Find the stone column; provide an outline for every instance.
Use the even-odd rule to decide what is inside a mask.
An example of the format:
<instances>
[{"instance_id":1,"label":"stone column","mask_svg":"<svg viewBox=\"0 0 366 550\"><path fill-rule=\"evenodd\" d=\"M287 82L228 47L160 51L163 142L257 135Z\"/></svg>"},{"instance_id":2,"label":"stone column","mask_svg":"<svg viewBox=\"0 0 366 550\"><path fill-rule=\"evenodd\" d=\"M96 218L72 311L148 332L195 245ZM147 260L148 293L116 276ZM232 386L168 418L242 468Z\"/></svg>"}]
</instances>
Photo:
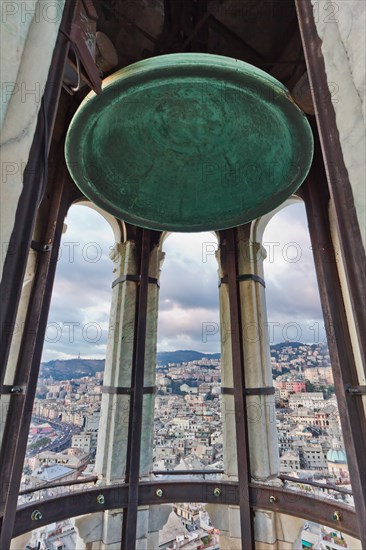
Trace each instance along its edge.
<instances>
[{"instance_id":1,"label":"stone column","mask_svg":"<svg viewBox=\"0 0 366 550\"><path fill-rule=\"evenodd\" d=\"M23 281L21 296L19 302L14 330L12 336L11 345L4 378L4 385L13 386L17 364L23 336L26 319L28 313L29 305L37 263L42 252L37 251L30 249L28 255L26 269ZM1 446L11 395L8 393L0 395L0 446ZM40 238L39 234L46 218L44 213L41 213L36 221L36 225L34 233L34 239L37 240ZM63 233L66 232L67 227L64 223ZM49 204L46 205L45 212L49 208ZM27 411L27 413L32 414L32 411Z\"/></svg>"},{"instance_id":2,"label":"stone column","mask_svg":"<svg viewBox=\"0 0 366 550\"><path fill-rule=\"evenodd\" d=\"M164 258L164 253L155 245L150 254L149 276L151 281L149 285L148 296L144 376L144 388L155 388L156 376L156 347L158 323L159 288L155 281L159 280L161 266ZM151 477L153 462L154 413L155 401L155 392L144 393L143 399L140 462L140 481L148 481ZM156 547L151 545L152 541L158 539L157 525L161 529L167 520L166 513L159 513L159 506L144 506L138 508L136 550L149 550ZM161 517L166 518L164 523Z\"/></svg>"},{"instance_id":3,"label":"stone column","mask_svg":"<svg viewBox=\"0 0 366 550\"><path fill-rule=\"evenodd\" d=\"M124 243L117 243L111 252L110 256L114 263L114 286L112 291L109 332L103 383L105 393L102 397L101 412L96 459L96 470L103 482L108 484L113 483L123 482L125 477L127 440L128 434L130 396L126 393L118 394L116 388L131 388L131 378L133 355L135 315L135 308L137 292L137 285L135 281L117 282L125 275L137 275L138 268L136 260L136 245L134 241L128 241Z\"/></svg>"},{"instance_id":4,"label":"stone column","mask_svg":"<svg viewBox=\"0 0 366 550\"><path fill-rule=\"evenodd\" d=\"M218 251L217 258L219 266L218 271L220 283L219 291L220 301L221 352L221 383L223 388L232 389L234 385L232 365L232 334L231 330L228 284L221 282L226 274L223 269L220 259L220 251ZM234 398L233 394L227 393L223 393L221 399L223 431L224 463L224 476L225 480L238 481L238 466L236 442L236 432ZM238 506L212 505L206 507L212 522L220 531L220 547L224 550L235 550L241 548L240 522L240 511Z\"/></svg>"},{"instance_id":5,"label":"stone column","mask_svg":"<svg viewBox=\"0 0 366 550\"><path fill-rule=\"evenodd\" d=\"M30 296L32 288L37 258L37 252L31 250L28 258L21 296L18 309L14 331L12 337L11 346L4 379L4 385L13 386L17 362L26 318ZM1 446L3 434L5 427L8 409L10 404L11 393L0 395L0 446Z\"/></svg>"},{"instance_id":6,"label":"stone column","mask_svg":"<svg viewBox=\"0 0 366 550\"><path fill-rule=\"evenodd\" d=\"M244 358L246 388L264 388L273 386L265 293L263 267L263 262L266 256L265 250L261 243L251 242L247 225L238 228L238 276L245 276L240 282L241 312L242 318L242 339ZM274 395L249 395L247 399L248 429L251 476L255 481L266 482L277 477L279 470L279 458Z\"/></svg>"},{"instance_id":7,"label":"stone column","mask_svg":"<svg viewBox=\"0 0 366 550\"><path fill-rule=\"evenodd\" d=\"M150 506L149 521L149 530L146 550L151 550L159 548L159 533L167 522L172 511L172 506L169 504L161 504L159 505L154 505Z\"/></svg>"},{"instance_id":8,"label":"stone column","mask_svg":"<svg viewBox=\"0 0 366 550\"><path fill-rule=\"evenodd\" d=\"M239 275L247 276L240 283L243 346L246 388L261 388L272 387L273 383L270 354L270 349L263 266L263 262L266 257L266 252L261 243L252 241L249 232L249 225L238 228L238 267ZM279 472L279 454L274 395L248 395L247 399L248 429L251 477L253 482L267 483L274 484ZM280 543L284 544L282 525L273 513L256 511L254 521L256 548L277 548ZM297 534L299 528L297 524Z\"/></svg>"},{"instance_id":9,"label":"stone column","mask_svg":"<svg viewBox=\"0 0 366 550\"><path fill-rule=\"evenodd\" d=\"M263 282L263 261L265 257L265 251L261 244L250 240L250 225L238 228L237 233L238 270L240 290L242 327L242 342L244 359L246 388L272 387L272 377L266 308L265 293ZM274 483L279 471L279 458L274 395L251 395L246 397L247 401L248 429L250 464L250 473L252 480L264 483ZM221 530L220 547L229 550L242 547L240 536L240 520L238 507L228 506L210 506L209 511L213 524ZM237 480L238 469L233 395L223 394L224 467L226 479ZM232 328L230 322L228 286L223 282L220 288L221 354L223 388L233 388L233 381L231 349ZM276 544L277 537L274 515L262 512L255 512L255 534L256 544ZM225 275L220 264L219 272L221 278Z\"/></svg>"},{"instance_id":10,"label":"stone column","mask_svg":"<svg viewBox=\"0 0 366 550\"><path fill-rule=\"evenodd\" d=\"M100 477L100 484L123 483L125 479L129 425L130 395L124 390L131 387L132 382L131 378L133 359L137 289L137 282L125 277L138 275L138 267L136 244L133 240L122 243L117 243L111 253L111 259L115 262L109 332L103 385L104 391L102 399L101 414L96 460L96 471ZM151 392L144 394L142 426L142 436L140 460L140 478L148 481L152 468L153 449L154 393L149 389L155 386L156 350L158 303L158 281L163 254L158 246L154 246L150 254L148 302L145 358L144 386ZM107 549L120 548L122 528L122 510L112 510L96 516L86 516L76 519L75 524L80 537L90 548ZM147 549L147 540L149 529L149 506L139 508L138 517L136 549Z\"/></svg>"},{"instance_id":11,"label":"stone column","mask_svg":"<svg viewBox=\"0 0 366 550\"><path fill-rule=\"evenodd\" d=\"M144 387L155 387L156 377L156 350L158 323L159 289L159 285L153 281L159 280L161 268L165 254L161 251L160 246L155 246L150 253L150 257L149 276L151 279L148 292L147 319L145 356L144 379ZM153 455L154 419L155 393L146 393L144 396L143 405L142 434L140 464L140 476L144 479L149 479L152 467Z\"/></svg>"}]
</instances>

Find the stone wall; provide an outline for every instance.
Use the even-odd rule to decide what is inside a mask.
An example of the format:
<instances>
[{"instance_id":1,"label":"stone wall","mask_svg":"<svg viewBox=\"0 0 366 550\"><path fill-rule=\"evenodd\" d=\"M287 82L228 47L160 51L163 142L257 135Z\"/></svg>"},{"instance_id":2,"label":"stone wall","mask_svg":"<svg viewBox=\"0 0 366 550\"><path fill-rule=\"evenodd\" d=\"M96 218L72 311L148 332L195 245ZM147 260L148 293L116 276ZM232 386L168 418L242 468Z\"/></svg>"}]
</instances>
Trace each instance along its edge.
<instances>
[{"instance_id":1,"label":"stone wall","mask_svg":"<svg viewBox=\"0 0 366 550\"><path fill-rule=\"evenodd\" d=\"M366 190L365 179L366 173L365 164L366 138L365 134L366 96L366 77L365 73L366 57L365 29L366 25L366 3L362 0L339 0L332 2L325 0L311 0L314 8L314 16L318 34L322 41L322 51L324 58L328 84L334 106L344 160L349 176L353 192L357 215L364 246L366 241Z\"/></svg>"},{"instance_id":2,"label":"stone wall","mask_svg":"<svg viewBox=\"0 0 366 550\"><path fill-rule=\"evenodd\" d=\"M0 109L1 145L1 185L0 189L1 209L0 213L1 225L0 229L1 245L0 276L1 276L7 248L14 225L16 208L22 190L23 174L28 158L34 135L42 97L46 82L59 27L62 17L65 0L14 0L1 2L0 34L1 38L1 105Z\"/></svg>"}]
</instances>

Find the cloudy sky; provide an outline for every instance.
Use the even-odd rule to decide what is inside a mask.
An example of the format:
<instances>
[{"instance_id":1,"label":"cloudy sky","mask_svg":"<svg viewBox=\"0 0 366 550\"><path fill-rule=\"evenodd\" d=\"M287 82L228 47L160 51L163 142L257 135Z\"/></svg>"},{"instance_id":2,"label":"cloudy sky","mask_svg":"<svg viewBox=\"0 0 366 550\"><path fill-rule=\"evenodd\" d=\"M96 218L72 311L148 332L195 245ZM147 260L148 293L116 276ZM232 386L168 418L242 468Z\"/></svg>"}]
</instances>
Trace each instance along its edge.
<instances>
[{"instance_id":1,"label":"cloudy sky","mask_svg":"<svg viewBox=\"0 0 366 550\"><path fill-rule=\"evenodd\" d=\"M84 206L73 206L70 211L66 221L68 228L63 237L43 355L43 361L59 358L73 358L79 355L83 358L104 358L107 338L113 264L109 257L109 252L114 240L111 228L99 214ZM159 350L193 349L205 352L219 352L217 266L214 254L217 243L212 233L195 234L174 234L167 239L164 248L166 255L161 276L158 345ZM268 252L265 268L271 343L287 340L298 340L311 343L321 341L325 338L305 213L303 205L297 204L288 207L274 217L268 225L264 235L264 245Z\"/></svg>"}]
</instances>

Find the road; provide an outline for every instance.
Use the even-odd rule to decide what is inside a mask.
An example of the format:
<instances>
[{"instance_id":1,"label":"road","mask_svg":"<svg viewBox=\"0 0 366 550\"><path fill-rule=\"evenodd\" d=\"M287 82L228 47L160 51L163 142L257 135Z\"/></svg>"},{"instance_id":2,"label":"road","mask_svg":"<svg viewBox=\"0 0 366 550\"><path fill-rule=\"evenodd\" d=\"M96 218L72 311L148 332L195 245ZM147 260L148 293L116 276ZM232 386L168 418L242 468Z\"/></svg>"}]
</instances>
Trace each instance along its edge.
<instances>
[{"instance_id":1,"label":"road","mask_svg":"<svg viewBox=\"0 0 366 550\"><path fill-rule=\"evenodd\" d=\"M57 432L61 432L61 436L49 444L34 450L27 452L27 457L31 457L40 452L48 451L52 451L59 452L65 449L70 446L72 435L80 433L81 427L65 423L58 420L50 420L50 419L37 416L33 416L32 420L35 424L40 423L46 422L52 426Z\"/></svg>"}]
</instances>

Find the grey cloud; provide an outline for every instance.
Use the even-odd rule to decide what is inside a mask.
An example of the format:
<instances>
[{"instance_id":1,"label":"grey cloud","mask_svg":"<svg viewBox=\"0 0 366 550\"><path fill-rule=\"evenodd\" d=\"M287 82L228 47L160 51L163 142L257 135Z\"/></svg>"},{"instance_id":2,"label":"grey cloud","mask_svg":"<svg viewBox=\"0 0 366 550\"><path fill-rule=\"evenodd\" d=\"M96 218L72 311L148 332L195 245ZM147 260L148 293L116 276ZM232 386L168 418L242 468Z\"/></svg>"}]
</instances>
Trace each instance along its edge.
<instances>
[{"instance_id":1,"label":"grey cloud","mask_svg":"<svg viewBox=\"0 0 366 550\"><path fill-rule=\"evenodd\" d=\"M55 283L48 322L43 356L43 360L65 356L75 356L79 355L91 357L104 357L107 338L109 307L110 307L112 274L113 265L108 256L110 248L113 244L113 235L111 229L102 217L90 209L83 207L72 208L66 221L68 228L62 239L60 256L57 267Z\"/></svg>"},{"instance_id":2,"label":"grey cloud","mask_svg":"<svg viewBox=\"0 0 366 550\"><path fill-rule=\"evenodd\" d=\"M110 301L113 264L108 255L113 242L112 230L100 216L86 207L71 209L67 222L69 227L63 238L62 253L58 266L49 323L61 324L62 336L58 341L50 342L57 328L49 328L45 349L44 358L54 358L66 355L71 356L104 357L107 336ZM198 236L178 235L169 236L164 247L166 255L161 274L158 345L160 351L187 348L210 352L220 351L219 336L215 331L219 321L218 309L219 301L217 266L214 253L217 244L212 234L202 234ZM295 336L297 324L303 341L322 340L324 336L323 323L306 221L303 207L295 206L284 210L271 221L264 235L264 243L271 243L273 255L265 261L266 296L269 321L272 325L272 343ZM96 333L91 327L89 333L83 335L83 327L89 323L97 323L101 328L101 338L97 341L92 341ZM97 262L90 261L93 257L93 247L89 247L89 257L84 253L89 243L97 243L94 250L102 255ZM70 321L79 323L74 329L74 341L70 342ZM298 261L292 262L297 249L288 243L296 243L301 251ZM65 243L81 243L73 247ZM205 338L202 328L206 327ZM71 262L71 250L74 254Z\"/></svg>"},{"instance_id":3,"label":"grey cloud","mask_svg":"<svg viewBox=\"0 0 366 550\"><path fill-rule=\"evenodd\" d=\"M298 326L299 339L308 342L323 341L325 337L323 320L317 284L313 257L304 206L300 204L287 208L275 216L266 229L263 241L272 244L272 256L268 255L264 265L266 285L266 297L269 321L272 325L272 341L281 341L295 337Z\"/></svg>"},{"instance_id":4,"label":"grey cloud","mask_svg":"<svg viewBox=\"0 0 366 550\"><path fill-rule=\"evenodd\" d=\"M217 272L214 270L203 269L201 265L195 263L190 265L172 260L173 261L167 262L163 269L160 279L161 284L160 295L160 301L162 309L171 309L175 306L190 308L195 307L203 307L207 309L214 310L218 308L219 298L217 280Z\"/></svg>"}]
</instances>

